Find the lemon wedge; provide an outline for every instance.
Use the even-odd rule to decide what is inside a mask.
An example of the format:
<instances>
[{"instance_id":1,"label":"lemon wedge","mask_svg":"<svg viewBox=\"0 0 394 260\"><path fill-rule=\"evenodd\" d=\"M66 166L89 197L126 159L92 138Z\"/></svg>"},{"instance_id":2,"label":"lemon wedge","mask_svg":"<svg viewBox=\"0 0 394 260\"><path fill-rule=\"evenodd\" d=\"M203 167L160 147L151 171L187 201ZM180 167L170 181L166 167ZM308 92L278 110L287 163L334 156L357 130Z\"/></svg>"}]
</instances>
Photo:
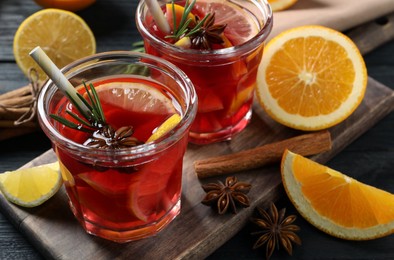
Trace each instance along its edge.
<instances>
[{"instance_id":1,"label":"lemon wedge","mask_svg":"<svg viewBox=\"0 0 394 260\"><path fill-rule=\"evenodd\" d=\"M147 143L154 141L158 139L163 136L169 132L181 121L181 116L180 118L179 114L173 114L172 116L167 119L164 123L159 126L149 138L146 142Z\"/></svg>"},{"instance_id":2,"label":"lemon wedge","mask_svg":"<svg viewBox=\"0 0 394 260\"><path fill-rule=\"evenodd\" d=\"M50 198L60 189L62 182L62 178L59 169L58 161L53 163L47 164L30 168L21 169L13 171L10 171L0 174L0 189L6 199L15 204L25 207L34 207L42 204Z\"/></svg>"}]
</instances>

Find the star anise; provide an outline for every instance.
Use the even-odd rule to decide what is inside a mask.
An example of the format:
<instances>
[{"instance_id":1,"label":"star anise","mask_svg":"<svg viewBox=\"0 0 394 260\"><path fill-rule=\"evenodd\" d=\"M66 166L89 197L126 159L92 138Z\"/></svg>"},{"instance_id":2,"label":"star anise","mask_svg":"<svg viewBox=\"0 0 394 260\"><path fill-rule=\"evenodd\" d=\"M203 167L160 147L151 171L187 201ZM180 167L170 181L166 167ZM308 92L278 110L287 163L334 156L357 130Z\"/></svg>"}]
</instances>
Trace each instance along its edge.
<instances>
[{"instance_id":1,"label":"star anise","mask_svg":"<svg viewBox=\"0 0 394 260\"><path fill-rule=\"evenodd\" d=\"M227 177L224 184L220 180L216 183L211 183L201 186L207 194L201 202L205 205L217 205L218 213L223 215L231 206L233 213L237 213L237 204L244 207L249 207L250 204L249 199L246 194L248 193L251 188L250 184L243 182L238 182L238 179L235 177Z\"/></svg>"},{"instance_id":2,"label":"star anise","mask_svg":"<svg viewBox=\"0 0 394 260\"><path fill-rule=\"evenodd\" d=\"M142 144L138 139L132 136L133 132L134 132L133 127L129 126L121 127L115 131L110 125L105 125L98 130L93 133L91 137L84 142L84 145L96 148L113 149L117 149L136 146Z\"/></svg>"},{"instance_id":3,"label":"star anise","mask_svg":"<svg viewBox=\"0 0 394 260\"><path fill-rule=\"evenodd\" d=\"M276 246L279 250L280 243L289 254L292 255L292 242L301 245L301 239L294 232L300 230L300 228L292 223L296 220L296 216L292 215L285 217L285 208L281 209L278 214L276 206L272 203L270 207L270 214L261 208L257 208L261 218L252 218L252 222L258 225L262 230L251 234L259 234L260 238L256 242L253 247L253 249L260 247L266 243L266 258L269 259L273 252Z\"/></svg>"},{"instance_id":4,"label":"star anise","mask_svg":"<svg viewBox=\"0 0 394 260\"><path fill-rule=\"evenodd\" d=\"M213 14L208 14L206 19L200 28L195 33L190 36L191 42L191 48L196 49L201 49L208 50L212 49L212 44L221 44L225 42L221 36L227 25L225 24L215 24L215 13L211 13ZM198 24L198 16L196 16L196 24Z\"/></svg>"}]
</instances>

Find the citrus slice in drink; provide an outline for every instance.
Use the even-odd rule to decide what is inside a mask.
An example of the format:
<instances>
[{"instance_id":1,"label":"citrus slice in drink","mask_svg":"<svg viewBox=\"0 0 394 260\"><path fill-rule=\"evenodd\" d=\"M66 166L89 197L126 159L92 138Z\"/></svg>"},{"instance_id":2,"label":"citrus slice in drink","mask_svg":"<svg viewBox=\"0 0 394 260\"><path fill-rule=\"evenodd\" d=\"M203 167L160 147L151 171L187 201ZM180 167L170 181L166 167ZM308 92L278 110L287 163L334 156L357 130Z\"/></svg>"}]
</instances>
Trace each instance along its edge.
<instances>
[{"instance_id":1,"label":"citrus slice in drink","mask_svg":"<svg viewBox=\"0 0 394 260\"><path fill-rule=\"evenodd\" d=\"M319 229L333 236L350 240L368 240L394 233L394 195L390 193L360 182L335 170L329 168L325 166L287 150L283 156L281 166L282 181L288 196L301 215L313 225Z\"/></svg>"},{"instance_id":2,"label":"citrus slice in drink","mask_svg":"<svg viewBox=\"0 0 394 260\"><path fill-rule=\"evenodd\" d=\"M231 115L232 115L237 112L241 107L243 105L247 102L252 99L254 92L254 85L252 85L248 87L243 89L235 95L230 105L228 114Z\"/></svg>"},{"instance_id":3,"label":"citrus slice in drink","mask_svg":"<svg viewBox=\"0 0 394 260\"><path fill-rule=\"evenodd\" d=\"M164 123L159 126L148 139L146 142L147 143L154 141L167 134L168 133L178 125L181 120L181 116L178 114L173 114L172 116L167 119Z\"/></svg>"},{"instance_id":4,"label":"citrus slice in drink","mask_svg":"<svg viewBox=\"0 0 394 260\"><path fill-rule=\"evenodd\" d=\"M39 166L11 171L6 172L0 175L0 189L6 199L18 205L25 207L34 207L42 204L54 195L59 189L61 187L62 181L61 175L59 171L59 164L57 162Z\"/></svg>"},{"instance_id":5,"label":"citrus slice in drink","mask_svg":"<svg viewBox=\"0 0 394 260\"><path fill-rule=\"evenodd\" d=\"M78 11L88 7L89 6L96 2L96 0L34 0L37 4L45 8L57 8L66 10L71 11Z\"/></svg>"},{"instance_id":6,"label":"citrus slice in drink","mask_svg":"<svg viewBox=\"0 0 394 260\"><path fill-rule=\"evenodd\" d=\"M367 83L367 70L363 59L357 47L348 37L337 31L321 26L301 26L286 31L278 35L268 43L264 51L264 56L258 70L257 83L257 97L265 111L275 120L289 127L302 130L318 130L328 128L341 122L351 115L361 102L365 94Z\"/></svg>"},{"instance_id":7,"label":"citrus slice in drink","mask_svg":"<svg viewBox=\"0 0 394 260\"><path fill-rule=\"evenodd\" d=\"M150 87L142 83L134 82L110 82L99 85L95 88L100 100L104 103L125 109L130 111L160 114L175 114L176 110L170 98L156 88Z\"/></svg>"},{"instance_id":8,"label":"citrus slice in drink","mask_svg":"<svg viewBox=\"0 0 394 260\"><path fill-rule=\"evenodd\" d=\"M239 6L234 4L230 2L220 1L217 0L213 1L202 0L198 1L194 8L199 12L203 14L211 13L215 12L215 24L227 24L226 28L224 33L227 38L231 40L232 45L238 45L243 43L247 41L256 35L259 31L259 26L250 14Z\"/></svg>"},{"instance_id":9,"label":"citrus slice in drink","mask_svg":"<svg viewBox=\"0 0 394 260\"><path fill-rule=\"evenodd\" d=\"M210 88L201 89L203 88L197 88L199 101L198 109L198 113L207 113L215 111L222 110L224 107L223 103L221 99L215 92L219 92L214 90Z\"/></svg>"},{"instance_id":10,"label":"citrus slice in drink","mask_svg":"<svg viewBox=\"0 0 394 260\"><path fill-rule=\"evenodd\" d=\"M183 14L185 10L184 7L177 4L171 5L173 4L166 4L166 9L165 16L169 24L171 29L174 29L174 16L175 18L176 27L178 28L179 25L182 19ZM189 13L186 19L186 20L191 19L191 23L194 23L195 20L195 16L191 13ZM174 7L174 11L173 9Z\"/></svg>"},{"instance_id":11,"label":"citrus slice in drink","mask_svg":"<svg viewBox=\"0 0 394 260\"><path fill-rule=\"evenodd\" d=\"M130 220L130 216L126 213L131 213L136 218L143 221L147 221L147 217L143 210L134 202L132 207L129 207L128 203L129 197L136 198L135 194L139 184L141 175L137 172L126 173L108 172L99 172L93 171L79 174L78 177L87 184L90 188L79 188L78 193L80 203L104 218L111 221L125 221Z\"/></svg>"},{"instance_id":12,"label":"citrus slice in drink","mask_svg":"<svg viewBox=\"0 0 394 260\"><path fill-rule=\"evenodd\" d=\"M271 7L274 12L283 10L287 9L292 6L298 1L296 0L268 0L268 4L269 3Z\"/></svg>"},{"instance_id":13,"label":"citrus slice in drink","mask_svg":"<svg viewBox=\"0 0 394 260\"><path fill-rule=\"evenodd\" d=\"M39 80L46 80L46 75L29 55L29 52L39 45L60 69L61 68L74 61L83 57L94 54L96 50L96 45L95 38L91 30L84 20L72 12L56 9L44 9L33 14L23 21L16 32L14 39L13 48L14 55L16 62L22 71L27 75L30 68L36 69L39 74Z\"/></svg>"}]
</instances>

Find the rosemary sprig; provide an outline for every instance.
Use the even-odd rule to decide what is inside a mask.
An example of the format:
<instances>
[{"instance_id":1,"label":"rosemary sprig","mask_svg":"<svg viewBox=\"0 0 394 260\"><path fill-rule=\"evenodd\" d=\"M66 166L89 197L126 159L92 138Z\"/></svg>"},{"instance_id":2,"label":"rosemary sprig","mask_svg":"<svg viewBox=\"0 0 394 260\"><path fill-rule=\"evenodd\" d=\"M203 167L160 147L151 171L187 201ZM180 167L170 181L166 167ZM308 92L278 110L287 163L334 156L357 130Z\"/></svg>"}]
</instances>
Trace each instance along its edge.
<instances>
[{"instance_id":1,"label":"rosemary sprig","mask_svg":"<svg viewBox=\"0 0 394 260\"><path fill-rule=\"evenodd\" d=\"M75 100L71 95L67 95L68 99L72 102L83 118L76 114L66 109L66 113L76 120L80 124L77 124L57 115L53 114L50 115L53 119L68 127L81 131L87 132L91 133L101 128L106 125L106 121L102 107L99 98L95 89L92 83L89 84L89 89L85 82L83 82L84 87L88 97L87 101L81 94L77 93L79 100ZM88 109L88 111L86 111L79 105L81 100Z\"/></svg>"},{"instance_id":2,"label":"rosemary sprig","mask_svg":"<svg viewBox=\"0 0 394 260\"><path fill-rule=\"evenodd\" d=\"M171 35L168 35L164 37L167 38L171 38L177 40L178 40L182 37L187 37L191 36L199 31L207 18L210 16L210 13L204 16L204 18L199 21L193 28L189 28L190 23L194 20L188 17L192 10L196 2L196 0L192 0L189 4L189 0L186 0L184 7L184 11L182 15L181 20L178 27L177 25L174 0L172 0L172 4L173 24L173 31Z\"/></svg>"}]
</instances>

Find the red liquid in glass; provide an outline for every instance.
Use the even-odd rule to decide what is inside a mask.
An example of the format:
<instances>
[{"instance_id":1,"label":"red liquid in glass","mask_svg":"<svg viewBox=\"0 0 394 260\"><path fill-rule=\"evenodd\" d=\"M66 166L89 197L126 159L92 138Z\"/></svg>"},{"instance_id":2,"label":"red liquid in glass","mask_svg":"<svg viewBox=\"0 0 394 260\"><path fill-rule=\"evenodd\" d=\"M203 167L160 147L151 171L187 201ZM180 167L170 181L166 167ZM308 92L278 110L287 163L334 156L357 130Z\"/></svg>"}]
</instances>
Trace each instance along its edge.
<instances>
[{"instance_id":1,"label":"red liquid in glass","mask_svg":"<svg viewBox=\"0 0 394 260\"><path fill-rule=\"evenodd\" d=\"M197 114L191 128L190 141L196 143L209 143L229 139L236 133L240 132L248 123L251 116L251 108L253 101L253 96L256 82L257 70L260 63L263 51L263 45L254 50L235 57L232 56L225 60L221 57L217 59L213 58L205 63L194 62L192 58L188 58L186 54L180 52L179 57L175 57L164 50L159 49L152 45L145 38L145 48L147 53L163 58L173 63L186 73L193 83L195 87L199 101ZM148 16L145 23L151 33L164 41L172 43L170 39L160 32L152 17ZM199 16L201 18L205 16L199 4L206 1L197 1L192 13ZM234 45L239 42L239 39L234 39L232 34L226 34L227 27L224 33L228 40ZM186 3L182 1L175 3L182 6ZM214 49L224 48L219 45L214 45Z\"/></svg>"},{"instance_id":2,"label":"red liquid in glass","mask_svg":"<svg viewBox=\"0 0 394 260\"><path fill-rule=\"evenodd\" d=\"M57 148L57 153L61 165L64 182L75 215L88 232L120 242L127 241L149 236L156 233L179 213L179 204L181 192L182 161L187 141L187 135L176 144L168 148L157 156L138 165L133 165L133 162L116 162L106 165L95 165ZM164 113L151 113L128 110L111 104L107 104L105 98L100 97L101 102L107 122L116 129L122 126L133 126L135 130L134 136L143 141L147 140L154 129L164 122L172 114ZM85 133L68 128L58 124L60 133L66 137L78 143L82 143L89 137ZM111 82L119 82L142 83L149 87L160 88L152 82L130 78L114 78L107 80L94 82L96 88L103 84ZM58 106L61 111L60 115L69 118L64 109L73 107L65 98ZM130 230L141 228L140 230L130 231Z\"/></svg>"}]
</instances>

